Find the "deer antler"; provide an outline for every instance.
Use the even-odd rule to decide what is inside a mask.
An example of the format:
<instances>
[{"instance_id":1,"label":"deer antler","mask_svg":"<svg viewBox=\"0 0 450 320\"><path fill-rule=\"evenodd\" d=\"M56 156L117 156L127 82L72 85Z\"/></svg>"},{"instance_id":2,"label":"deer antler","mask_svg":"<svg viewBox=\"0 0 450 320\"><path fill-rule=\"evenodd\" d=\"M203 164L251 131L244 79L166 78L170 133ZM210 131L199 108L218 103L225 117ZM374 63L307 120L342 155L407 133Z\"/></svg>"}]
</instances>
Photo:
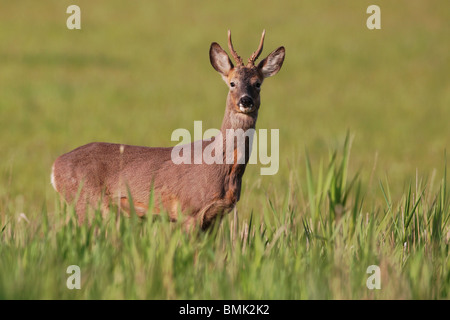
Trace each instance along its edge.
<instances>
[{"instance_id":1,"label":"deer antler","mask_svg":"<svg viewBox=\"0 0 450 320\"><path fill-rule=\"evenodd\" d=\"M262 33L262 34L258 49L254 52L248 60L248 66L254 66L254 63L261 53L263 48L264 39L265 35L265 28Z\"/></svg>"},{"instance_id":2,"label":"deer antler","mask_svg":"<svg viewBox=\"0 0 450 320\"><path fill-rule=\"evenodd\" d=\"M231 32L232 31L228 30L228 46L232 56L233 56L234 60L236 61L237 65L243 65L243 61L242 59L237 53L234 49L232 44L231 37Z\"/></svg>"}]
</instances>

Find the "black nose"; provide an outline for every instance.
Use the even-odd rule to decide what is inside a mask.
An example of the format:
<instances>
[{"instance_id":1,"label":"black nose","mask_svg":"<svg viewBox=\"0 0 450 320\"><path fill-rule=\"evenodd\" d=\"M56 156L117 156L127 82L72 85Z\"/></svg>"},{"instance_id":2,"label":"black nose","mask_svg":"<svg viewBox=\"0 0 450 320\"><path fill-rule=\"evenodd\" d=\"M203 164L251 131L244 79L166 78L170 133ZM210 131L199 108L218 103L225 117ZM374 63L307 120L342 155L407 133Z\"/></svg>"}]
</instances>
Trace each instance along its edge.
<instances>
[{"instance_id":1,"label":"black nose","mask_svg":"<svg viewBox=\"0 0 450 320\"><path fill-rule=\"evenodd\" d=\"M249 96L244 96L240 98L239 103L238 102L239 107L243 107L248 108L253 107L254 103L252 98Z\"/></svg>"}]
</instances>

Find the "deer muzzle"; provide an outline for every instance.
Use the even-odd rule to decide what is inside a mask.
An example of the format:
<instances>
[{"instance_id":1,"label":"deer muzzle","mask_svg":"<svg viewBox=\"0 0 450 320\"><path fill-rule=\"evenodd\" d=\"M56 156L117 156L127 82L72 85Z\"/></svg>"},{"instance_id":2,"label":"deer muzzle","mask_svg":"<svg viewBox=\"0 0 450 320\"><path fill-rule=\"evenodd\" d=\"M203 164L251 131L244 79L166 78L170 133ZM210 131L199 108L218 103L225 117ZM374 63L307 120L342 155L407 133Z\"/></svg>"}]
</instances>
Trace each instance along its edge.
<instances>
[{"instance_id":1,"label":"deer muzzle","mask_svg":"<svg viewBox=\"0 0 450 320\"><path fill-rule=\"evenodd\" d=\"M246 95L240 98L238 104L240 111L244 113L248 113L253 111L255 106L254 101L250 96Z\"/></svg>"}]
</instances>

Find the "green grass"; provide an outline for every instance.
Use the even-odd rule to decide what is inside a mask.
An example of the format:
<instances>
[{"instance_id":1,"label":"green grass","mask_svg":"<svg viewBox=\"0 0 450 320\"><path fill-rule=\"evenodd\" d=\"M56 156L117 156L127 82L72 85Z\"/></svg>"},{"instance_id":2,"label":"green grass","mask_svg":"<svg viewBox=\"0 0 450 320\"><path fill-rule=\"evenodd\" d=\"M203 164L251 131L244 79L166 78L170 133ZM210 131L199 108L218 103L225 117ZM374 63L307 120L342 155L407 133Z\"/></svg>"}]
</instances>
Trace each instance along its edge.
<instances>
[{"instance_id":1,"label":"green grass","mask_svg":"<svg viewBox=\"0 0 450 320\"><path fill-rule=\"evenodd\" d=\"M30 221L10 219L2 222L0 254L0 298L82 299L450 299L450 261L448 256L450 241L450 196L445 175L435 186L420 180L409 186L400 199L392 200L387 184L379 183L386 201L370 205L366 202L359 177L347 178L349 143L347 138L342 151L333 153L326 166L320 166L316 177L308 160L306 170L307 174L306 191L291 187L282 199L268 193L267 201L258 211L236 221L230 216L219 226L207 233L186 234L178 224L163 219L116 218L115 211L103 220L98 212L91 225L78 226L73 208L64 205L52 214L44 207L39 214L41 218ZM69 290L66 286L68 265L78 265L81 269L81 290ZM369 290L365 284L370 275L365 272L370 265L380 266L381 289Z\"/></svg>"},{"instance_id":2,"label":"green grass","mask_svg":"<svg viewBox=\"0 0 450 320\"><path fill-rule=\"evenodd\" d=\"M450 44L450 3L439 1L377 1L382 11L382 30L370 31L365 26L369 1L280 1L262 4L238 1L193 3L189 1L76 1L82 12L82 30L72 32L66 28L66 8L75 1L0 1L0 298L193 298L362 299L383 298L394 299L449 299L449 189L445 150L450 150L450 94L448 77ZM267 30L263 56L283 44L286 48L286 59L281 72L264 83L257 129L280 129L280 171L274 176L259 176L260 165L250 165L245 172L236 228L232 213L213 234L185 235L177 225L163 221L124 219L95 220L92 226L76 227L72 207L61 206L49 182L51 164L57 156L93 140L151 146L171 146L170 133L177 128L193 129L194 120L203 120L203 129L220 127L225 105L226 87L208 61L209 44L215 40L226 48L226 30L231 28L237 52L245 58L256 48L262 28ZM66 289L66 268L74 263L82 267L82 290ZM367 290L367 266L378 265L381 270L381 290Z\"/></svg>"}]
</instances>

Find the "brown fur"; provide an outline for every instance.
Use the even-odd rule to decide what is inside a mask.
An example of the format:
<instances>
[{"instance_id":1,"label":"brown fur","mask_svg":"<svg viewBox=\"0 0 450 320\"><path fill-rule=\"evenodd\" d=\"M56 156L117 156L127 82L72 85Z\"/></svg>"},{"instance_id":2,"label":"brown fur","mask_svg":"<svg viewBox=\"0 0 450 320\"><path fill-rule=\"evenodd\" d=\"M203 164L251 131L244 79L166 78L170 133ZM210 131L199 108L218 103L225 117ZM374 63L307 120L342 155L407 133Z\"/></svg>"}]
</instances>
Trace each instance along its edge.
<instances>
[{"instance_id":1,"label":"brown fur","mask_svg":"<svg viewBox=\"0 0 450 320\"><path fill-rule=\"evenodd\" d=\"M245 150L245 164L238 164L236 160L239 156L236 148L234 152L234 164L222 164L174 164L171 159L172 148L160 148L123 145L121 153L121 145L109 143L91 143L80 147L57 158L53 166L52 180L55 188L69 202L74 202L79 222L84 223L87 206L101 207L103 211L107 211L111 203L118 205L126 212L131 212L129 194L131 194L135 211L141 217L147 212L152 186L154 195L154 214L163 209L167 211L171 220L175 221L181 211L185 218L185 225L189 228L198 223L203 230L211 225L217 218L230 211L239 200L243 175L250 155L251 145L246 137ZM275 74L281 67L284 57L283 46L273 52L257 66L251 65L246 66L240 65L234 67L226 52L216 43L212 43L210 53L211 63L230 87L227 99L226 109L221 128L222 135L209 140L201 141L203 150L210 144L222 138L224 149L227 144L226 129L241 129L246 130L255 128L260 102L259 88L255 87L257 82L261 84L264 78ZM239 99L245 95L251 97L254 103L249 112L242 112L239 107ZM236 83L233 88L229 85L232 81Z\"/></svg>"}]
</instances>

